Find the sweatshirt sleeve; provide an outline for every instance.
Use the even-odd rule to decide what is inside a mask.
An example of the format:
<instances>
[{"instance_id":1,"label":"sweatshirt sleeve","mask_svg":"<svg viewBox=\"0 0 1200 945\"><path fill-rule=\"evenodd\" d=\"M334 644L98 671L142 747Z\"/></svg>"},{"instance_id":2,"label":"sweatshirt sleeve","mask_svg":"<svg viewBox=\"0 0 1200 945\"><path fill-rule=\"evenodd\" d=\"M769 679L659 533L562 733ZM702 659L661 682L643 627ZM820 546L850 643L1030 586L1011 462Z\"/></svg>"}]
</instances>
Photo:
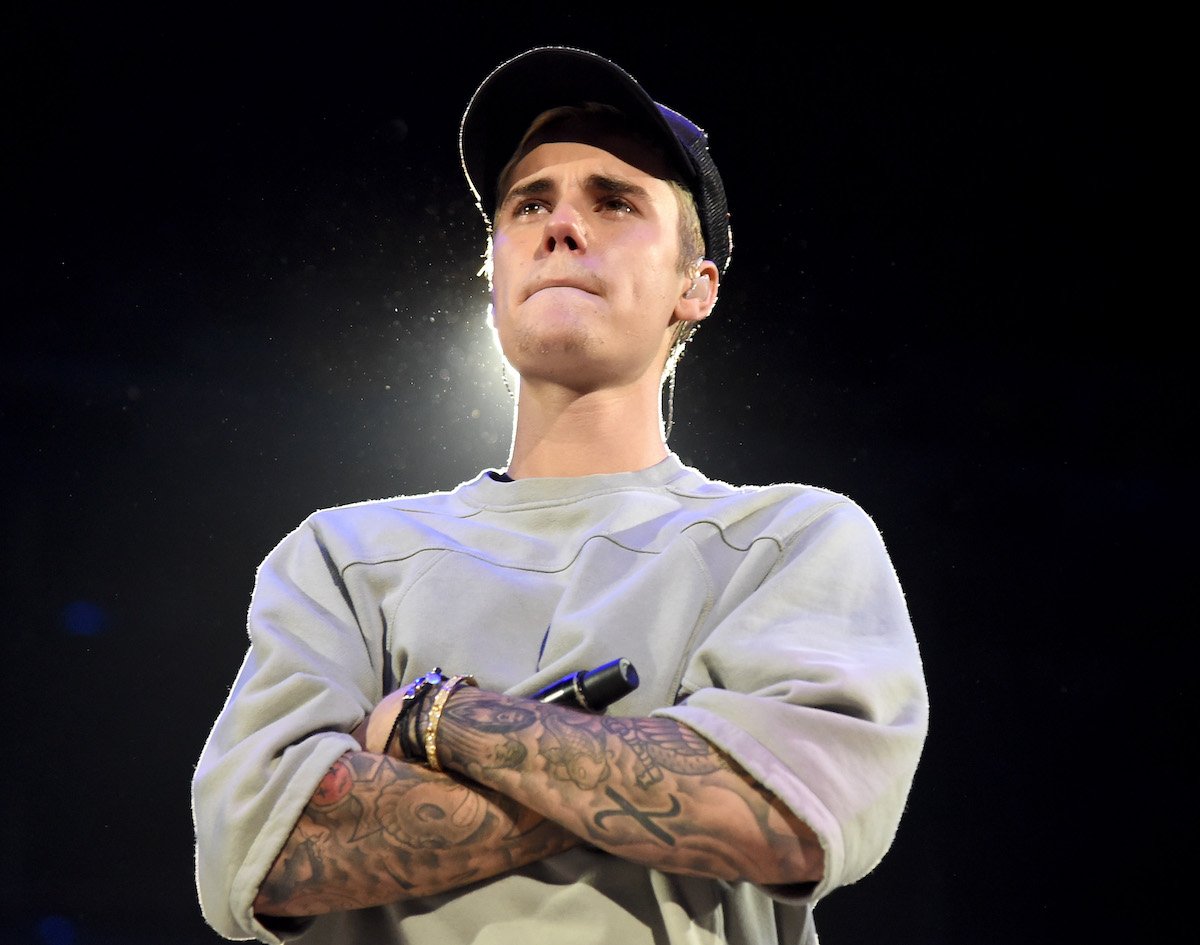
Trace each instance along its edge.
<instances>
[{"instance_id":1,"label":"sweatshirt sleeve","mask_svg":"<svg viewBox=\"0 0 1200 945\"><path fill-rule=\"evenodd\" d=\"M250 646L225 704L204 746L193 780L192 798L196 845L196 880L202 912L207 922L223 937L280 943L281 929L269 930L253 915L252 904L261 884L323 776L340 755L360 748L350 733L380 697L381 677L341 576L310 520L284 539L259 567L248 616Z\"/></svg>"},{"instance_id":2,"label":"sweatshirt sleeve","mask_svg":"<svg viewBox=\"0 0 1200 945\"><path fill-rule=\"evenodd\" d=\"M714 627L689 657L683 676L683 699L655 713L687 724L723 750L813 829L825 851L825 875L813 891L774 887L766 891L782 899L818 899L836 887L857 881L877 864L892 843L928 731L928 703L921 660L899 581L874 523L856 504L844 499L776 538L777 559L758 585Z\"/></svg>"}]
</instances>

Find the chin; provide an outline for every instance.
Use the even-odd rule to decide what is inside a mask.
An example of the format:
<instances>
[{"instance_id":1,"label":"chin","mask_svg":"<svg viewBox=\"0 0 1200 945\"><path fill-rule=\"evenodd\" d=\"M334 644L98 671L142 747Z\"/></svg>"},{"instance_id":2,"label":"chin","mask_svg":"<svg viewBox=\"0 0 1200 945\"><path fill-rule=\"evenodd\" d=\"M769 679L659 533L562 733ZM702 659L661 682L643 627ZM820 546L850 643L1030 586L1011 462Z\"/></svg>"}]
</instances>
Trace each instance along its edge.
<instances>
[{"instance_id":1,"label":"chin","mask_svg":"<svg viewBox=\"0 0 1200 945\"><path fill-rule=\"evenodd\" d=\"M577 304L533 305L528 303L520 309L515 317L500 323L500 338L506 350L511 346L515 352L546 353L565 353L587 351L598 343L595 331L600 314L595 306L582 299Z\"/></svg>"},{"instance_id":2,"label":"chin","mask_svg":"<svg viewBox=\"0 0 1200 945\"><path fill-rule=\"evenodd\" d=\"M517 331L511 351L521 361L549 356L574 359L585 357L597 347L597 339L583 326L573 325L550 330L543 326L527 327Z\"/></svg>"}]
</instances>

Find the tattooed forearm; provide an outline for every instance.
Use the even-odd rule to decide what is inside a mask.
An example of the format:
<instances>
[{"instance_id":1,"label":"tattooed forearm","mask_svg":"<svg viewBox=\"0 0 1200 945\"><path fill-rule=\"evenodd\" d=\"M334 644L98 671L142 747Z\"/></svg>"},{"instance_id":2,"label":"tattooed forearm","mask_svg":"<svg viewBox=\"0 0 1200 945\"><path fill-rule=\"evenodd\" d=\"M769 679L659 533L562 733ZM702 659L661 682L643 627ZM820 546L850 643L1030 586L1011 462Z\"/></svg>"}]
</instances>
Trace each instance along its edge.
<instances>
[{"instance_id":1,"label":"tattooed forearm","mask_svg":"<svg viewBox=\"0 0 1200 945\"><path fill-rule=\"evenodd\" d=\"M569 848L578 841L555 824L498 792L384 756L362 752L343 755L325 775L260 889L254 909L263 915L313 915L336 910L355 909L450 889L504 872Z\"/></svg>"},{"instance_id":2,"label":"tattooed forearm","mask_svg":"<svg viewBox=\"0 0 1200 945\"><path fill-rule=\"evenodd\" d=\"M579 837L627 859L667 871L771 883L800 883L820 878L824 854L810 829L703 737L690 728L668 719L607 717L551 705L532 703L477 689L459 689L447 704L437 738L438 756L445 767L498 790L559 823Z\"/></svg>"}]
</instances>

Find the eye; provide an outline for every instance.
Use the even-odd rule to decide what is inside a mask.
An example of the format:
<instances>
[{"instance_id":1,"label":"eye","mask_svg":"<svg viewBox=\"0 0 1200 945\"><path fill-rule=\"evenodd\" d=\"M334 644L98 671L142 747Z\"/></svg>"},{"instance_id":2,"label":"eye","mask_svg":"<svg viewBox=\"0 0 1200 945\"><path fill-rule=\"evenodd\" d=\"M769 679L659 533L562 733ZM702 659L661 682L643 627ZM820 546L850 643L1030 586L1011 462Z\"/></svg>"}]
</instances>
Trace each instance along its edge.
<instances>
[{"instance_id":1,"label":"eye","mask_svg":"<svg viewBox=\"0 0 1200 945\"><path fill-rule=\"evenodd\" d=\"M535 200L528 200L514 205L513 212L513 216L524 216L531 215L542 212L547 209L543 202Z\"/></svg>"},{"instance_id":2,"label":"eye","mask_svg":"<svg viewBox=\"0 0 1200 945\"><path fill-rule=\"evenodd\" d=\"M635 209L625 198L617 196L610 196L601 200L599 206L601 210L622 213L634 213Z\"/></svg>"}]
</instances>

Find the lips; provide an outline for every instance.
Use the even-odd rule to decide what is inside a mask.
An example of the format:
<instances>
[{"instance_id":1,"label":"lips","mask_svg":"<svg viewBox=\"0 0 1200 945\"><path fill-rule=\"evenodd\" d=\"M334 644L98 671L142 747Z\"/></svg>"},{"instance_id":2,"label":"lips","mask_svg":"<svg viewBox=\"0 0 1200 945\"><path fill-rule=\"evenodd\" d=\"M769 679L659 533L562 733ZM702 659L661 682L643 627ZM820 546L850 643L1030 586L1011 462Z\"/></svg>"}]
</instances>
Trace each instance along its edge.
<instances>
[{"instance_id":1,"label":"lips","mask_svg":"<svg viewBox=\"0 0 1200 945\"><path fill-rule=\"evenodd\" d=\"M527 299L537 293L546 289L563 288L574 289L592 294L600 294L602 288L601 281L595 276L589 273L575 273L566 275L550 276L544 276L533 279L525 288L524 298Z\"/></svg>"}]
</instances>

